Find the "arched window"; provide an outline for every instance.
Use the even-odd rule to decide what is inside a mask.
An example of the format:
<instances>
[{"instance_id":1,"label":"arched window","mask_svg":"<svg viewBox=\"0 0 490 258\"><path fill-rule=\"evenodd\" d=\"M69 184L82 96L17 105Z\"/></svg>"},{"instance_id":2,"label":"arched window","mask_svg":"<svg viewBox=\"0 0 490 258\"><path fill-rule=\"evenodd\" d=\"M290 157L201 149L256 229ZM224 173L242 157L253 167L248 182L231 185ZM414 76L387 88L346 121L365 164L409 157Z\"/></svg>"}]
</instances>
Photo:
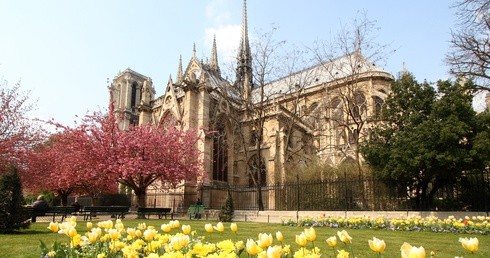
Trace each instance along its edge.
<instances>
[{"instance_id":1,"label":"arched window","mask_svg":"<svg viewBox=\"0 0 490 258\"><path fill-rule=\"evenodd\" d=\"M159 122L159 127L166 129L174 127L178 125L178 122L169 110L167 110L161 118Z\"/></svg>"},{"instance_id":2,"label":"arched window","mask_svg":"<svg viewBox=\"0 0 490 258\"><path fill-rule=\"evenodd\" d=\"M249 186L251 187L256 186L257 183L260 186L265 186L267 181L267 178L265 162L263 158L258 159L260 158L256 155L253 155L250 159L248 163L250 173L249 176Z\"/></svg>"},{"instance_id":3,"label":"arched window","mask_svg":"<svg viewBox=\"0 0 490 258\"><path fill-rule=\"evenodd\" d=\"M212 155L213 167L213 180L228 182L228 151L227 138L224 121L220 120L219 119L215 127L215 132L213 135L213 151Z\"/></svg>"},{"instance_id":4,"label":"arched window","mask_svg":"<svg viewBox=\"0 0 490 258\"><path fill-rule=\"evenodd\" d=\"M343 111L342 109L343 105L341 100L338 96L331 101L330 109L331 113L330 117L334 122L334 127L336 127L335 125L341 124L341 121L343 121Z\"/></svg>"},{"instance_id":5,"label":"arched window","mask_svg":"<svg viewBox=\"0 0 490 258\"><path fill-rule=\"evenodd\" d=\"M131 83L131 101L130 105L131 111L133 111L134 112L136 107L137 93L138 86L136 82L135 81L132 85Z\"/></svg>"},{"instance_id":6,"label":"arched window","mask_svg":"<svg viewBox=\"0 0 490 258\"><path fill-rule=\"evenodd\" d=\"M354 94L354 98L352 102L352 106L351 109L353 118L357 120L360 119L363 114L365 114L366 110L367 110L366 99L363 93L361 92L355 92Z\"/></svg>"},{"instance_id":7,"label":"arched window","mask_svg":"<svg viewBox=\"0 0 490 258\"><path fill-rule=\"evenodd\" d=\"M130 108L132 113L130 114L129 123L131 125L138 125L139 121L139 117L136 113L135 115L136 109L136 103L138 91L138 86L136 82L135 81L132 85L131 83L131 91Z\"/></svg>"},{"instance_id":8,"label":"arched window","mask_svg":"<svg viewBox=\"0 0 490 258\"><path fill-rule=\"evenodd\" d=\"M306 113L306 117L307 116L305 120L316 129L318 129L319 125L319 122L321 118L321 111L320 111L318 102L313 102L309 107Z\"/></svg>"},{"instance_id":9,"label":"arched window","mask_svg":"<svg viewBox=\"0 0 490 258\"><path fill-rule=\"evenodd\" d=\"M332 121L332 127L335 133L335 145L338 146L346 143L346 138L345 129L342 125L344 124L343 107L343 103L339 97L335 97L331 102L330 109L330 117Z\"/></svg>"},{"instance_id":10,"label":"arched window","mask_svg":"<svg viewBox=\"0 0 490 258\"><path fill-rule=\"evenodd\" d=\"M384 104L384 100L381 98L377 96L373 96L374 115L377 119L378 118L381 116L382 109Z\"/></svg>"}]
</instances>

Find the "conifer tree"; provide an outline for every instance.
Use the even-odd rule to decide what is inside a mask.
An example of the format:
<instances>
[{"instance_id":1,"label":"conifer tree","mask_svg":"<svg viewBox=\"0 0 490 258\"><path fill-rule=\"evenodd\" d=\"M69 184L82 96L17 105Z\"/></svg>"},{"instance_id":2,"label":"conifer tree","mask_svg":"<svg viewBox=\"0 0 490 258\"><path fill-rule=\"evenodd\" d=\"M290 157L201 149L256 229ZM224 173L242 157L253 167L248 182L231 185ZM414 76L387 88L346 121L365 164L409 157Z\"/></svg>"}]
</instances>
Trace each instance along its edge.
<instances>
[{"instance_id":1,"label":"conifer tree","mask_svg":"<svg viewBox=\"0 0 490 258\"><path fill-rule=\"evenodd\" d=\"M16 167L12 165L2 168L4 172L0 174L0 233L8 233L19 229L28 227L28 218L27 214L22 212L23 198L20 178Z\"/></svg>"},{"instance_id":2,"label":"conifer tree","mask_svg":"<svg viewBox=\"0 0 490 258\"><path fill-rule=\"evenodd\" d=\"M234 213L234 209L233 200L231 195L230 190L228 190L227 197L225 201L225 203L222 207L220 211L219 216L220 221L225 222L231 222L233 219Z\"/></svg>"}]
</instances>

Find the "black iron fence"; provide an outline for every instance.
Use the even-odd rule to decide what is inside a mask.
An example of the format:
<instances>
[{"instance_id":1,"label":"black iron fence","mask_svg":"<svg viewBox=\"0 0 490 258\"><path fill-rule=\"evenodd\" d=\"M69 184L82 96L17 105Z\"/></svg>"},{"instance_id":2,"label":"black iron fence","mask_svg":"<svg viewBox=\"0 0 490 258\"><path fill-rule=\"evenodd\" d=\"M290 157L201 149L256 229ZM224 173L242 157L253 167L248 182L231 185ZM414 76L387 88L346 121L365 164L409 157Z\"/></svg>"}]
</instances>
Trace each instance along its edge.
<instances>
[{"instance_id":1,"label":"black iron fence","mask_svg":"<svg viewBox=\"0 0 490 258\"><path fill-rule=\"evenodd\" d=\"M466 174L457 180L456 184L440 189L427 207L421 208L417 205L414 194L405 189L384 183L372 177L357 178L341 177L334 180L302 181L297 181L284 184L276 184L260 187L260 192L265 210L284 211L326 211L330 210L353 211L418 211L422 210L443 211L481 211L488 212L490 205L490 173L488 171L481 173L472 173ZM207 208L219 210L224 204L229 190L233 200L235 210L258 210L258 204L259 188L246 186L230 186L221 184L203 186L187 185L178 189L169 189L164 192L153 190L147 192L146 207L170 207L175 213L185 213L190 205L195 203L199 197ZM84 206L91 205L91 197L81 197L77 200ZM135 210L136 199L131 193L127 198ZM107 200L111 202L105 205L114 205L114 196L108 196Z\"/></svg>"},{"instance_id":2,"label":"black iron fence","mask_svg":"<svg viewBox=\"0 0 490 258\"><path fill-rule=\"evenodd\" d=\"M459 211L463 210L480 211L487 211L490 206L490 176L486 173L478 173L466 174L453 185L440 189L431 201L428 206L421 208L416 201L414 193L410 193L407 189L402 189L381 182L372 177L366 177L362 179L340 178L334 180L312 181L298 181L285 184L268 185L260 188L263 204L266 210L288 211L297 210L304 211L315 210L380 211L417 210ZM232 196L235 210L257 210L259 193L257 187L239 186L203 186L201 190L201 196L207 196L204 201L207 206L212 209L220 209L225 202L228 190Z\"/></svg>"}]
</instances>

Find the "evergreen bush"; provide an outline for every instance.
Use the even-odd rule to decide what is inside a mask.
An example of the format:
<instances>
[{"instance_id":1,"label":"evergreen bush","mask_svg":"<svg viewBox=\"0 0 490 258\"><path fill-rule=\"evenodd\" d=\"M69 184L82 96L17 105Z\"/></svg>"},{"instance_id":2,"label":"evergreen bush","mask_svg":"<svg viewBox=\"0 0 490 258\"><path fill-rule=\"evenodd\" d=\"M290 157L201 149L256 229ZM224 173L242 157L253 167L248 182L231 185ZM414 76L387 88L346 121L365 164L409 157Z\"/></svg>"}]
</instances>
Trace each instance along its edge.
<instances>
[{"instance_id":1,"label":"evergreen bush","mask_svg":"<svg viewBox=\"0 0 490 258\"><path fill-rule=\"evenodd\" d=\"M23 198L20 178L16 167L10 164L9 166L0 168L0 233L9 233L22 228L26 228L29 226L28 215L27 213L23 212Z\"/></svg>"},{"instance_id":2,"label":"evergreen bush","mask_svg":"<svg viewBox=\"0 0 490 258\"><path fill-rule=\"evenodd\" d=\"M234 208L233 201L230 190L228 190L227 197L225 201L225 203L222 207L219 214L219 220L223 222L230 222L233 220L234 212Z\"/></svg>"}]
</instances>

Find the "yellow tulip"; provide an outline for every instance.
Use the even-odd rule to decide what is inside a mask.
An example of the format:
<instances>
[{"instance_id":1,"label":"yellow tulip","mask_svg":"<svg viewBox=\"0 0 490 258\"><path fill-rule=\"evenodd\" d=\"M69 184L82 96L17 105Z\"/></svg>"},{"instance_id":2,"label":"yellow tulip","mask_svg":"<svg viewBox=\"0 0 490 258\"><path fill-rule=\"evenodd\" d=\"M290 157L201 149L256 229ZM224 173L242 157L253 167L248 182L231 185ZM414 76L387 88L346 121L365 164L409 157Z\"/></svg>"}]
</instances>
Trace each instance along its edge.
<instances>
[{"instance_id":1,"label":"yellow tulip","mask_svg":"<svg viewBox=\"0 0 490 258\"><path fill-rule=\"evenodd\" d=\"M326 241L328 246L333 248L334 247L337 245L337 240L336 236L332 236L328 238L327 239Z\"/></svg>"},{"instance_id":2,"label":"yellow tulip","mask_svg":"<svg viewBox=\"0 0 490 258\"><path fill-rule=\"evenodd\" d=\"M305 229L304 231L307 241L314 242L316 239L316 233L314 228L312 227L308 228L310 229Z\"/></svg>"},{"instance_id":3,"label":"yellow tulip","mask_svg":"<svg viewBox=\"0 0 490 258\"><path fill-rule=\"evenodd\" d=\"M77 234L77 230L75 228L71 228L67 231L66 235L71 238L75 237Z\"/></svg>"},{"instance_id":4,"label":"yellow tulip","mask_svg":"<svg viewBox=\"0 0 490 258\"><path fill-rule=\"evenodd\" d=\"M213 226L210 224L205 224L205 228L206 232L211 233L213 232Z\"/></svg>"},{"instance_id":5,"label":"yellow tulip","mask_svg":"<svg viewBox=\"0 0 490 258\"><path fill-rule=\"evenodd\" d=\"M348 244L352 242L352 237L350 237L350 235L346 232L348 231L343 230L342 231L338 231L337 234L339 238L343 243Z\"/></svg>"},{"instance_id":6,"label":"yellow tulip","mask_svg":"<svg viewBox=\"0 0 490 258\"><path fill-rule=\"evenodd\" d=\"M216 226L215 225L214 229L220 232L224 232L224 226L222 222L218 222Z\"/></svg>"},{"instance_id":7,"label":"yellow tulip","mask_svg":"<svg viewBox=\"0 0 490 258\"><path fill-rule=\"evenodd\" d=\"M162 224L161 226L161 230L166 233L170 232L172 228L170 224Z\"/></svg>"},{"instance_id":8,"label":"yellow tulip","mask_svg":"<svg viewBox=\"0 0 490 258\"><path fill-rule=\"evenodd\" d=\"M147 226L146 223L139 223L137 227L139 230L145 230Z\"/></svg>"},{"instance_id":9,"label":"yellow tulip","mask_svg":"<svg viewBox=\"0 0 490 258\"><path fill-rule=\"evenodd\" d=\"M81 236L78 234L77 234L73 236L72 239L71 243L70 244L71 247L76 247L80 246L81 242Z\"/></svg>"},{"instance_id":10,"label":"yellow tulip","mask_svg":"<svg viewBox=\"0 0 490 258\"><path fill-rule=\"evenodd\" d=\"M422 246L418 247L411 246L411 245L405 242L402 246L400 250L401 250L401 257L404 258L425 258L426 256L425 250Z\"/></svg>"},{"instance_id":11,"label":"yellow tulip","mask_svg":"<svg viewBox=\"0 0 490 258\"><path fill-rule=\"evenodd\" d=\"M243 241L239 241L235 242L235 247L237 250L241 250L245 248L245 245Z\"/></svg>"},{"instance_id":12,"label":"yellow tulip","mask_svg":"<svg viewBox=\"0 0 490 258\"><path fill-rule=\"evenodd\" d=\"M93 223L91 222L87 222L86 227L88 228L86 229L90 229L89 230L93 228Z\"/></svg>"},{"instance_id":13,"label":"yellow tulip","mask_svg":"<svg viewBox=\"0 0 490 258\"><path fill-rule=\"evenodd\" d=\"M349 258L349 253L344 250L338 250L337 258Z\"/></svg>"},{"instance_id":14,"label":"yellow tulip","mask_svg":"<svg viewBox=\"0 0 490 258\"><path fill-rule=\"evenodd\" d=\"M92 231L90 232L94 232L93 233L97 234L97 237L101 237L102 233L102 229L100 228L94 228L90 230Z\"/></svg>"},{"instance_id":15,"label":"yellow tulip","mask_svg":"<svg viewBox=\"0 0 490 258\"><path fill-rule=\"evenodd\" d=\"M87 234L86 232L87 238L87 240L92 243L96 242L98 237L97 233L95 232L88 232Z\"/></svg>"},{"instance_id":16,"label":"yellow tulip","mask_svg":"<svg viewBox=\"0 0 490 258\"><path fill-rule=\"evenodd\" d=\"M170 240L170 242L174 250L178 251L185 247L189 244L190 240L189 236L187 235L174 235Z\"/></svg>"},{"instance_id":17,"label":"yellow tulip","mask_svg":"<svg viewBox=\"0 0 490 258\"><path fill-rule=\"evenodd\" d=\"M55 233L59 231L59 224L56 222L50 222L50 225L49 223L48 230L49 228L52 232L56 232Z\"/></svg>"},{"instance_id":18,"label":"yellow tulip","mask_svg":"<svg viewBox=\"0 0 490 258\"><path fill-rule=\"evenodd\" d=\"M231 223L230 226L231 231L235 233L237 232L238 228L236 223Z\"/></svg>"},{"instance_id":19,"label":"yellow tulip","mask_svg":"<svg viewBox=\"0 0 490 258\"><path fill-rule=\"evenodd\" d=\"M179 220L172 220L174 221L170 221L169 224L171 227L172 228L178 228L180 227L180 223Z\"/></svg>"},{"instance_id":20,"label":"yellow tulip","mask_svg":"<svg viewBox=\"0 0 490 258\"><path fill-rule=\"evenodd\" d=\"M479 247L479 240L476 238L459 238L459 243L460 241L465 250L469 251L469 252L473 253L477 251Z\"/></svg>"},{"instance_id":21,"label":"yellow tulip","mask_svg":"<svg viewBox=\"0 0 490 258\"><path fill-rule=\"evenodd\" d=\"M267 258L267 252L266 251L262 251L257 254L257 258Z\"/></svg>"},{"instance_id":22,"label":"yellow tulip","mask_svg":"<svg viewBox=\"0 0 490 258\"><path fill-rule=\"evenodd\" d=\"M279 231L277 231L276 234L276 238L279 242L283 242L284 240L283 234Z\"/></svg>"},{"instance_id":23,"label":"yellow tulip","mask_svg":"<svg viewBox=\"0 0 490 258\"><path fill-rule=\"evenodd\" d=\"M183 234L187 235L190 234L191 230L191 226L189 225L182 225L182 230Z\"/></svg>"},{"instance_id":24,"label":"yellow tulip","mask_svg":"<svg viewBox=\"0 0 490 258\"><path fill-rule=\"evenodd\" d=\"M121 236L120 232L116 229L109 229L108 232L109 235L112 240L118 240Z\"/></svg>"},{"instance_id":25,"label":"yellow tulip","mask_svg":"<svg viewBox=\"0 0 490 258\"><path fill-rule=\"evenodd\" d=\"M282 248L283 247L275 245L277 246L269 246L267 250L267 258L281 258L282 254Z\"/></svg>"},{"instance_id":26,"label":"yellow tulip","mask_svg":"<svg viewBox=\"0 0 490 258\"><path fill-rule=\"evenodd\" d=\"M139 238L141 238L143 234L141 230L140 231L139 229L135 231L135 236Z\"/></svg>"},{"instance_id":27,"label":"yellow tulip","mask_svg":"<svg viewBox=\"0 0 490 258\"><path fill-rule=\"evenodd\" d=\"M216 242L216 247L221 251L224 253L230 254L235 252L235 244L230 240L224 240L217 243Z\"/></svg>"},{"instance_id":28,"label":"yellow tulip","mask_svg":"<svg viewBox=\"0 0 490 258\"><path fill-rule=\"evenodd\" d=\"M380 253L384 251L386 246L384 240L377 239L376 237L373 237L373 239L368 241L370 249L375 252Z\"/></svg>"},{"instance_id":29,"label":"yellow tulip","mask_svg":"<svg viewBox=\"0 0 490 258\"><path fill-rule=\"evenodd\" d=\"M146 241L150 241L153 240L153 239L158 232L154 229L148 229L143 232L143 235Z\"/></svg>"},{"instance_id":30,"label":"yellow tulip","mask_svg":"<svg viewBox=\"0 0 490 258\"><path fill-rule=\"evenodd\" d=\"M260 233L258 236L258 239L257 244L258 244L260 248L264 249L272 245L272 243L273 239L271 234Z\"/></svg>"},{"instance_id":31,"label":"yellow tulip","mask_svg":"<svg viewBox=\"0 0 490 258\"><path fill-rule=\"evenodd\" d=\"M307 242L306 236L303 231L299 236L297 234L296 237L296 243L300 246L302 247L306 246Z\"/></svg>"},{"instance_id":32,"label":"yellow tulip","mask_svg":"<svg viewBox=\"0 0 490 258\"><path fill-rule=\"evenodd\" d=\"M262 250L253 239L248 239L246 245L246 250L249 255L253 256L262 251Z\"/></svg>"}]
</instances>

